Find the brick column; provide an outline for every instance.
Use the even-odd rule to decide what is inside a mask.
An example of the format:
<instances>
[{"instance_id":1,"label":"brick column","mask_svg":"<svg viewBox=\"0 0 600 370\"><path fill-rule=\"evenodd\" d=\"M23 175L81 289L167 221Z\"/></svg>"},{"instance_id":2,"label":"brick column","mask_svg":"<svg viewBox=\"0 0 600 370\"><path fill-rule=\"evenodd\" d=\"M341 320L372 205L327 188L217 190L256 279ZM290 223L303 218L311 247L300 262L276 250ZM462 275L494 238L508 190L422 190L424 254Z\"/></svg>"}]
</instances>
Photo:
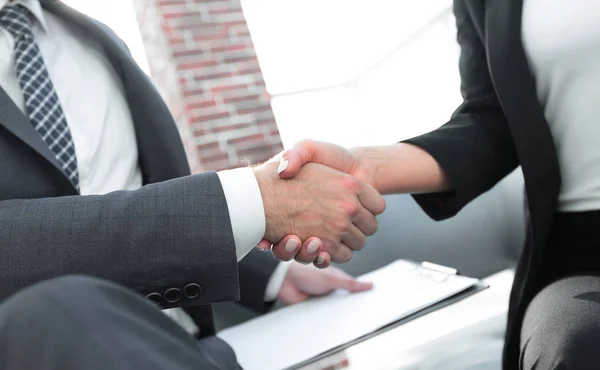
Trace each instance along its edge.
<instances>
[{"instance_id":1,"label":"brick column","mask_svg":"<svg viewBox=\"0 0 600 370\"><path fill-rule=\"evenodd\" d=\"M282 149L281 141L250 35L241 8L240 0L133 0L146 50L153 79L177 118L190 160L195 172L205 169L223 169L237 167L246 163L255 163L266 160Z\"/></svg>"}]
</instances>

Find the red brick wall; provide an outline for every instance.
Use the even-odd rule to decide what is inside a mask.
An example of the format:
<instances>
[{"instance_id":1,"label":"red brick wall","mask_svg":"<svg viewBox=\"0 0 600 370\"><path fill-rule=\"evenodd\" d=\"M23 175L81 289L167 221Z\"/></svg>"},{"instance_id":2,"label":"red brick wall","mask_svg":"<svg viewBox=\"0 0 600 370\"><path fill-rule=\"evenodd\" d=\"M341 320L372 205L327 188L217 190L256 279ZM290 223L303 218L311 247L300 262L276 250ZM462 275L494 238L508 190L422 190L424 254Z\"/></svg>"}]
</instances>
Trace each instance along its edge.
<instances>
[{"instance_id":1,"label":"red brick wall","mask_svg":"<svg viewBox=\"0 0 600 370\"><path fill-rule=\"evenodd\" d=\"M265 160L282 150L281 142L251 38L242 12L240 0L134 0L138 18L153 78L177 119L194 172L210 169L222 169L240 166L247 162L256 163Z\"/></svg>"}]
</instances>

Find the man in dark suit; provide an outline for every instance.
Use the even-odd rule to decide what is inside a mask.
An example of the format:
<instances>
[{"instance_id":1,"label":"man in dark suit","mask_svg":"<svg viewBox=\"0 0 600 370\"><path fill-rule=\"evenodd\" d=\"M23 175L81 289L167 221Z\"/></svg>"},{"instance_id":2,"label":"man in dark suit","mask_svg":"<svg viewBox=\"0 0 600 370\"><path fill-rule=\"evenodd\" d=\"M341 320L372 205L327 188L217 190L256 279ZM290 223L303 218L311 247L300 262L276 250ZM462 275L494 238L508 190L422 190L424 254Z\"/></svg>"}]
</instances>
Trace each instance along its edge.
<instances>
[{"instance_id":1,"label":"man in dark suit","mask_svg":"<svg viewBox=\"0 0 600 370\"><path fill-rule=\"evenodd\" d=\"M270 255L251 250L262 239L281 243L291 253L298 251L302 240L316 235L328 248L339 251L334 260L347 260L378 227L374 215L383 211L384 201L373 188L345 174L318 165L310 166L294 181L280 181L277 176L278 163L271 161L257 168L191 175L176 125L156 90L135 64L123 43L107 27L55 1L0 0L0 273L0 369L140 369L237 368L235 357L228 345L215 338L209 303L239 299L247 305L264 311L267 302L281 296L290 302L337 288L368 289L366 285L318 271L320 284L304 290L298 283L304 275L286 276L286 267ZM156 308L185 308L194 322L186 327L195 338ZM318 253L320 241L312 239L306 260ZM321 200L315 208L314 198ZM285 237L289 233L302 237Z\"/></svg>"}]
</instances>

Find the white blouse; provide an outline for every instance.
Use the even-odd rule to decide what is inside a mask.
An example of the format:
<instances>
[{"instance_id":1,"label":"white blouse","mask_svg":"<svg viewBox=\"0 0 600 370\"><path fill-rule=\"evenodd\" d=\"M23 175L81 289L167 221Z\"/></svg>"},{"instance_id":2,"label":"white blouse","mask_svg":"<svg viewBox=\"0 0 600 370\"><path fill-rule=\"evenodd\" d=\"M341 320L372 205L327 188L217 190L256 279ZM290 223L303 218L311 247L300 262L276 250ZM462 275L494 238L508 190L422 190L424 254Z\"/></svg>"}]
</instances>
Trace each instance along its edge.
<instances>
[{"instance_id":1,"label":"white blouse","mask_svg":"<svg viewBox=\"0 0 600 370\"><path fill-rule=\"evenodd\" d=\"M562 178L562 186L559 198L558 211L577 211L600 210L600 0L525 0L522 21L522 40L531 68L536 80L538 98L543 108L556 144Z\"/></svg>"}]
</instances>

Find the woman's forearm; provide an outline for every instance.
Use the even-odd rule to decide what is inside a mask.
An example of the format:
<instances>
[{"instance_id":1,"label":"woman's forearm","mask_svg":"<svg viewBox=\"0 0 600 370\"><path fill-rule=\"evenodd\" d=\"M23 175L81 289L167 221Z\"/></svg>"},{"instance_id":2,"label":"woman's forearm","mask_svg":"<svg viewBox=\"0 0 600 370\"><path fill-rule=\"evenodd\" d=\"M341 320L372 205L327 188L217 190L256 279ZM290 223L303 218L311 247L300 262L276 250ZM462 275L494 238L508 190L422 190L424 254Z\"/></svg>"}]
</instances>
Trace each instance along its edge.
<instances>
[{"instance_id":1,"label":"woman's forearm","mask_svg":"<svg viewBox=\"0 0 600 370\"><path fill-rule=\"evenodd\" d=\"M361 171L372 174L374 184L377 190L382 194L413 193L441 192L451 190L447 177L439 164L429 153L418 147L410 144L401 143L388 146L364 147L355 148L351 150L358 159Z\"/></svg>"}]
</instances>

